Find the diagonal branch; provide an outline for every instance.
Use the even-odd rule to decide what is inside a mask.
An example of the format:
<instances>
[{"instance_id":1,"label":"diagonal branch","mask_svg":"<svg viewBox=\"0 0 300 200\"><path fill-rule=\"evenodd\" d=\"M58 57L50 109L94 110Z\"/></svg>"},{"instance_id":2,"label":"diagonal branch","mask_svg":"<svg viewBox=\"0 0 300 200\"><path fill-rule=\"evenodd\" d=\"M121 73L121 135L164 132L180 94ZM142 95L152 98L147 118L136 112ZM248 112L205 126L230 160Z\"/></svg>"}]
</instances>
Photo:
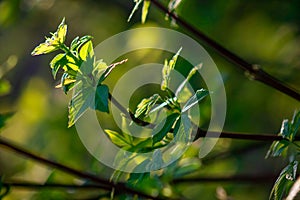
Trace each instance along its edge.
<instances>
[{"instance_id":1,"label":"diagonal branch","mask_svg":"<svg viewBox=\"0 0 300 200\"><path fill-rule=\"evenodd\" d=\"M151 0L154 5L162 11L166 13L173 18L183 27L196 36L208 46L212 48L221 55L229 61L234 64L241 69L248 73L250 77L263 83L299 101L300 101L300 92L286 85L282 82L269 74L259 67L259 66L251 64L240 57L234 53L230 51L218 43L190 24L188 22L177 16L174 12L170 12L164 5L157 0Z\"/></svg>"},{"instance_id":2,"label":"diagonal branch","mask_svg":"<svg viewBox=\"0 0 300 200\"><path fill-rule=\"evenodd\" d=\"M18 154L47 166L50 167L54 168L72 175L86 180L90 180L101 185L101 188L110 191L113 189L120 192L120 191L125 193L132 194L136 194L142 197L150 199L154 199L159 200L165 198L158 197L154 197L139 191L132 189L128 187L123 183L115 183L111 182L108 180L104 179L92 174L74 169L70 167L42 157L35 154L17 145L1 136L0 137L0 146L2 146L11 151L18 153Z\"/></svg>"}]
</instances>

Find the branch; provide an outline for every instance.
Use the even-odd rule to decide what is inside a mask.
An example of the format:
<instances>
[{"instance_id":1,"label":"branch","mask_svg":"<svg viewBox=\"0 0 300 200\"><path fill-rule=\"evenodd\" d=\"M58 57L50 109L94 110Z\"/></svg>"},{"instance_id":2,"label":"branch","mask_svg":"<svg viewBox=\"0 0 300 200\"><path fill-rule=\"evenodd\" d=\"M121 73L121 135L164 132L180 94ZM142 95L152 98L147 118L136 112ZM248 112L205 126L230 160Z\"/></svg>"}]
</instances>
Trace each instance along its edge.
<instances>
[{"instance_id":1,"label":"branch","mask_svg":"<svg viewBox=\"0 0 300 200\"><path fill-rule=\"evenodd\" d=\"M196 137L195 135L194 141L200 138L206 137L211 138L223 138L240 139L247 140L266 141L270 141L270 142L274 141L278 141L283 139L283 137L281 136L271 134L257 133L254 134L252 133L229 132L227 131L217 132L209 131L205 130L198 127L197 130ZM126 115L126 117L132 120L136 123L142 126L151 125L150 128L154 128L156 124L151 124L140 119L135 117L133 113L125 108L109 93L109 99L120 111ZM296 136L294 140L295 141L300 141L300 136ZM173 132L173 129L171 129L170 132Z\"/></svg>"},{"instance_id":2,"label":"branch","mask_svg":"<svg viewBox=\"0 0 300 200\"><path fill-rule=\"evenodd\" d=\"M121 191L125 193L132 194L137 194L138 196L150 199L160 200L165 198L158 197L154 197L128 187L123 183L113 183L105 179L103 179L95 175L77 170L65 165L55 162L39 156L23 148L0 136L0 146L2 146L6 148L11 151L13 151L25 157L40 163L49 167L51 167L67 173L83 179L92 181L101 185L101 188L110 191L113 189L120 192Z\"/></svg>"},{"instance_id":3,"label":"branch","mask_svg":"<svg viewBox=\"0 0 300 200\"><path fill-rule=\"evenodd\" d=\"M295 99L300 101L300 93L294 89L290 87L285 85L279 80L272 76L256 65L251 64L246 61L234 53L230 51L218 43L190 24L173 13L175 12L170 12L166 7L157 0L151 0L154 5L161 10L166 13L177 21L181 25L189 31L196 36L208 46L214 49L218 53L228 60L230 62L234 64L238 67L243 70L256 80L257 80Z\"/></svg>"}]
</instances>

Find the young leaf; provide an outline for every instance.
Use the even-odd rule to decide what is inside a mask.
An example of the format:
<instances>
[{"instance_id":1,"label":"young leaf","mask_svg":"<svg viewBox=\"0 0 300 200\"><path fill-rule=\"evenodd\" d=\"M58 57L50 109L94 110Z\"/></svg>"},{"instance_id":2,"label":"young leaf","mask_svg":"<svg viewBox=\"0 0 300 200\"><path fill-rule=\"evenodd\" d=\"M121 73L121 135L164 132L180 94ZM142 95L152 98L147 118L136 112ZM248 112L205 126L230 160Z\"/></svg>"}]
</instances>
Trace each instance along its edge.
<instances>
[{"instance_id":1,"label":"young leaf","mask_svg":"<svg viewBox=\"0 0 300 200\"><path fill-rule=\"evenodd\" d=\"M37 55L46 54L54 51L59 49L60 45L61 45L64 43L67 31L67 26L65 23L65 18L64 18L61 23L58 27L57 31L54 33L53 33L51 38L46 38L46 41L38 46L32 51L31 55L35 56Z\"/></svg>"},{"instance_id":2,"label":"young leaf","mask_svg":"<svg viewBox=\"0 0 300 200\"><path fill-rule=\"evenodd\" d=\"M95 107L94 109L104 112L109 112L108 104L109 90L107 85L98 85L96 90L95 101Z\"/></svg>"},{"instance_id":3,"label":"young leaf","mask_svg":"<svg viewBox=\"0 0 300 200\"><path fill-rule=\"evenodd\" d=\"M106 68L104 72L99 79L99 83L102 83L111 72L116 66L124 63L127 62L128 59L124 59L126 60L123 60L119 62L114 63L110 65Z\"/></svg>"},{"instance_id":4,"label":"young leaf","mask_svg":"<svg viewBox=\"0 0 300 200\"><path fill-rule=\"evenodd\" d=\"M79 39L79 37L77 37L71 42L70 49L71 51L75 51L77 50L83 45L87 42L91 40L94 37L87 35L85 36L84 36Z\"/></svg>"},{"instance_id":5,"label":"young leaf","mask_svg":"<svg viewBox=\"0 0 300 200\"><path fill-rule=\"evenodd\" d=\"M51 62L50 61L50 66L52 70L52 74L55 80L58 71L61 67L65 72L68 72L68 74L73 73L75 77L77 70L78 72L79 68L76 64L74 59L66 54L61 53L59 54L53 58Z\"/></svg>"},{"instance_id":6,"label":"young leaf","mask_svg":"<svg viewBox=\"0 0 300 200\"><path fill-rule=\"evenodd\" d=\"M193 96L187 101L182 110L182 114L183 113L187 111L192 107L197 104L209 94L209 91L204 89L199 89L201 90L197 90L194 96Z\"/></svg>"},{"instance_id":7,"label":"young leaf","mask_svg":"<svg viewBox=\"0 0 300 200\"><path fill-rule=\"evenodd\" d=\"M161 101L161 97L157 94L155 94L148 98L145 98L139 103L135 112L135 115L133 115L137 118L141 116L142 116L143 119L146 115L148 115L151 110L160 99Z\"/></svg>"},{"instance_id":8,"label":"young leaf","mask_svg":"<svg viewBox=\"0 0 300 200\"><path fill-rule=\"evenodd\" d=\"M165 91L166 90L169 88L170 76L171 71L174 69L177 59L182 49L181 47L178 51L172 58L169 62L166 59L164 65L164 66L162 70L162 75L163 79L161 85L161 90Z\"/></svg>"},{"instance_id":9,"label":"young leaf","mask_svg":"<svg viewBox=\"0 0 300 200\"><path fill-rule=\"evenodd\" d=\"M123 134L110 130L105 130L105 131L113 143L118 146L122 148L123 147L130 147L131 145L130 140L127 140L123 135Z\"/></svg>"},{"instance_id":10,"label":"young leaf","mask_svg":"<svg viewBox=\"0 0 300 200\"><path fill-rule=\"evenodd\" d=\"M287 194L295 180L296 176L297 169L298 163L297 161L293 161L286 167L282 170L273 187L269 198L271 200L280 200Z\"/></svg>"},{"instance_id":11,"label":"young leaf","mask_svg":"<svg viewBox=\"0 0 300 200\"><path fill-rule=\"evenodd\" d=\"M191 69L188 75L184 81L180 84L175 93L175 95L180 103L183 102L187 101L187 99L185 99L191 95L191 93L187 87L186 86L186 85L193 75L202 67L202 63L198 65Z\"/></svg>"},{"instance_id":12,"label":"young leaf","mask_svg":"<svg viewBox=\"0 0 300 200\"><path fill-rule=\"evenodd\" d=\"M153 145L158 142L162 140L170 130L173 126L173 125L178 117L179 117L179 114L177 113L173 113L168 116L167 117L165 121L163 121L156 126L155 127L153 130L153 133L157 133L153 136Z\"/></svg>"},{"instance_id":13,"label":"young leaf","mask_svg":"<svg viewBox=\"0 0 300 200\"><path fill-rule=\"evenodd\" d=\"M288 140L281 140L279 141L274 142L276 141L274 141L271 146L267 153L266 158L273 157L281 156L282 154L287 148L290 143Z\"/></svg>"},{"instance_id":14,"label":"young leaf","mask_svg":"<svg viewBox=\"0 0 300 200\"><path fill-rule=\"evenodd\" d=\"M148 12L150 5L151 1L149 0L144 0L143 5L141 19L142 24L144 24L146 20L147 14L148 16Z\"/></svg>"},{"instance_id":15,"label":"young leaf","mask_svg":"<svg viewBox=\"0 0 300 200\"><path fill-rule=\"evenodd\" d=\"M89 41L87 42L80 48L79 53L80 58L85 61L87 60L87 57L91 57L90 58L94 56L94 52L92 43L93 42Z\"/></svg>"},{"instance_id":16,"label":"young leaf","mask_svg":"<svg viewBox=\"0 0 300 200\"><path fill-rule=\"evenodd\" d=\"M134 9L133 7L132 11L129 16L127 21L129 22L131 19L133 15L136 11L143 0L134 0L135 4Z\"/></svg>"}]
</instances>

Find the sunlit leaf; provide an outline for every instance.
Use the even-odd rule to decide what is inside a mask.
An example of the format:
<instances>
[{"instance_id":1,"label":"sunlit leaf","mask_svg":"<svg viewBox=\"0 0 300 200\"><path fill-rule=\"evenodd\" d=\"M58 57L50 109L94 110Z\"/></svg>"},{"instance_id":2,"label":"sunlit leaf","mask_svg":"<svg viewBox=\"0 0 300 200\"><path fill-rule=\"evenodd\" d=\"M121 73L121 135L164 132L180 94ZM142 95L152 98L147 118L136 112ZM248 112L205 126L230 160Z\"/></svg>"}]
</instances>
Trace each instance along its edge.
<instances>
[{"instance_id":1,"label":"sunlit leaf","mask_svg":"<svg viewBox=\"0 0 300 200\"><path fill-rule=\"evenodd\" d=\"M191 69L188 75L184 81L180 84L175 93L175 95L180 103L186 102L188 99L192 94L186 86L186 85L191 78L202 66L202 64L200 64Z\"/></svg>"},{"instance_id":2,"label":"sunlit leaf","mask_svg":"<svg viewBox=\"0 0 300 200\"><path fill-rule=\"evenodd\" d=\"M148 98L145 98L139 103L135 112L135 117L137 118L141 116L143 117L149 114L150 111L161 98L158 94L155 94Z\"/></svg>"},{"instance_id":3,"label":"sunlit leaf","mask_svg":"<svg viewBox=\"0 0 300 200\"><path fill-rule=\"evenodd\" d=\"M171 71L174 69L177 59L182 49L181 47L178 51L172 58L169 62L166 59L164 65L164 66L162 70L162 75L163 79L161 85L161 89L164 91L168 89L169 88L170 76Z\"/></svg>"},{"instance_id":4,"label":"sunlit leaf","mask_svg":"<svg viewBox=\"0 0 300 200\"><path fill-rule=\"evenodd\" d=\"M188 100L182 109L182 113L183 113L189 110L189 109L197 104L208 95L209 95L209 91L204 89L199 89L201 90L197 90L195 94Z\"/></svg>"},{"instance_id":5,"label":"sunlit leaf","mask_svg":"<svg viewBox=\"0 0 300 200\"><path fill-rule=\"evenodd\" d=\"M35 56L36 55L46 54L54 51L59 49L60 45L61 45L64 43L67 31L67 26L65 23L65 18L64 18L61 23L58 27L57 31L54 33L53 33L51 38L46 38L46 41L38 46L32 51L31 55Z\"/></svg>"},{"instance_id":6,"label":"sunlit leaf","mask_svg":"<svg viewBox=\"0 0 300 200\"><path fill-rule=\"evenodd\" d=\"M88 108L93 107L93 106L95 103L95 91L93 87L89 87L82 83L78 83L76 88L75 91L75 93L72 98L69 104L69 118L68 127L71 127L84 113Z\"/></svg>"},{"instance_id":7,"label":"sunlit leaf","mask_svg":"<svg viewBox=\"0 0 300 200\"><path fill-rule=\"evenodd\" d=\"M86 42L81 48L80 47L79 54L80 58L85 61L87 60L87 57L93 57L94 55L93 45L91 41Z\"/></svg>"},{"instance_id":8,"label":"sunlit leaf","mask_svg":"<svg viewBox=\"0 0 300 200\"><path fill-rule=\"evenodd\" d=\"M127 21L129 22L131 19L133 15L137 10L139 6L142 2L144 0L134 0L135 4L134 8L133 8L131 13L130 14Z\"/></svg>"},{"instance_id":9,"label":"sunlit leaf","mask_svg":"<svg viewBox=\"0 0 300 200\"><path fill-rule=\"evenodd\" d=\"M83 45L87 42L91 40L94 37L87 35L82 37L81 38L77 37L74 39L73 40L71 43L70 48L71 51L77 50Z\"/></svg>"},{"instance_id":10,"label":"sunlit leaf","mask_svg":"<svg viewBox=\"0 0 300 200\"><path fill-rule=\"evenodd\" d=\"M144 0L143 5L141 18L141 22L144 24L146 20L147 14L148 16L148 12L150 5L151 1L149 0Z\"/></svg>"},{"instance_id":11,"label":"sunlit leaf","mask_svg":"<svg viewBox=\"0 0 300 200\"><path fill-rule=\"evenodd\" d=\"M283 199L284 196L287 195L291 187L295 180L297 171L298 163L297 161L293 161L286 167L282 170L273 187L269 198L271 200L279 200Z\"/></svg>"},{"instance_id":12,"label":"sunlit leaf","mask_svg":"<svg viewBox=\"0 0 300 200\"><path fill-rule=\"evenodd\" d=\"M99 79L99 83L103 82L112 71L115 67L126 62L127 62L128 59L124 59L126 60L123 60L119 62L114 63L110 65L106 68L104 72Z\"/></svg>"},{"instance_id":13,"label":"sunlit leaf","mask_svg":"<svg viewBox=\"0 0 300 200\"><path fill-rule=\"evenodd\" d=\"M128 141L123 135L123 134L110 130L105 130L106 133L109 137L112 142L116 145L120 147L128 146L129 148L131 145L130 140Z\"/></svg>"}]
</instances>

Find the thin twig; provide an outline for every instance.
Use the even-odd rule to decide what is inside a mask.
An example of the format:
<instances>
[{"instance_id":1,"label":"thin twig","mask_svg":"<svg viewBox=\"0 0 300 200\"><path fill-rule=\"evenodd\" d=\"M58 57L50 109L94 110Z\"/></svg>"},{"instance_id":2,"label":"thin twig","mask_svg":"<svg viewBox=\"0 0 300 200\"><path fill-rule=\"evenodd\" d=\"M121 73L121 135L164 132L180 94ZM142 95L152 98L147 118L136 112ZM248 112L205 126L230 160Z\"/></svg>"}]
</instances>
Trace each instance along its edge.
<instances>
[{"instance_id":1,"label":"thin twig","mask_svg":"<svg viewBox=\"0 0 300 200\"><path fill-rule=\"evenodd\" d=\"M197 132L195 137L194 140L205 137L212 138L225 138L238 139L247 140L266 141L270 141L268 142L283 140L282 136L272 134L258 133L250 133L232 132L226 131L218 132L208 131L204 129L198 128L197 127ZM154 128L156 124L151 124L147 122L145 122L139 119L134 117L134 114L127 110L109 93L109 98L114 105L123 113L130 119L134 121L136 123L143 126L150 125L151 125L150 128ZM294 140L296 141L300 141L300 136L296 136ZM171 129L170 132L173 132L173 129Z\"/></svg>"},{"instance_id":2,"label":"thin twig","mask_svg":"<svg viewBox=\"0 0 300 200\"><path fill-rule=\"evenodd\" d=\"M163 199L165 198L151 196L139 191L132 189L128 187L123 183L115 183L108 181L110 180L103 179L95 175L85 172L74 169L70 167L42 157L35 154L15 144L7 139L6 139L1 136L0 137L0 146L2 146L8 149L26 157L40 163L53 168L63 171L67 173L86 180L90 180L96 183L101 184L102 189L104 189L110 191L111 191L114 187L116 191L121 191L125 193L134 194L136 194L142 197L150 199L154 199L159 200L159 199Z\"/></svg>"},{"instance_id":3,"label":"thin twig","mask_svg":"<svg viewBox=\"0 0 300 200\"><path fill-rule=\"evenodd\" d=\"M226 59L240 68L250 75L250 77L263 83L299 101L300 101L300 92L290 87L285 85L284 83L272 76L256 65L251 64L240 57L234 53L230 51L218 43L190 24L181 18L173 12L171 12L161 3L157 0L151 0L154 5L161 10L166 13L174 19L183 27L189 31L202 41L207 45L212 48Z\"/></svg>"}]
</instances>

